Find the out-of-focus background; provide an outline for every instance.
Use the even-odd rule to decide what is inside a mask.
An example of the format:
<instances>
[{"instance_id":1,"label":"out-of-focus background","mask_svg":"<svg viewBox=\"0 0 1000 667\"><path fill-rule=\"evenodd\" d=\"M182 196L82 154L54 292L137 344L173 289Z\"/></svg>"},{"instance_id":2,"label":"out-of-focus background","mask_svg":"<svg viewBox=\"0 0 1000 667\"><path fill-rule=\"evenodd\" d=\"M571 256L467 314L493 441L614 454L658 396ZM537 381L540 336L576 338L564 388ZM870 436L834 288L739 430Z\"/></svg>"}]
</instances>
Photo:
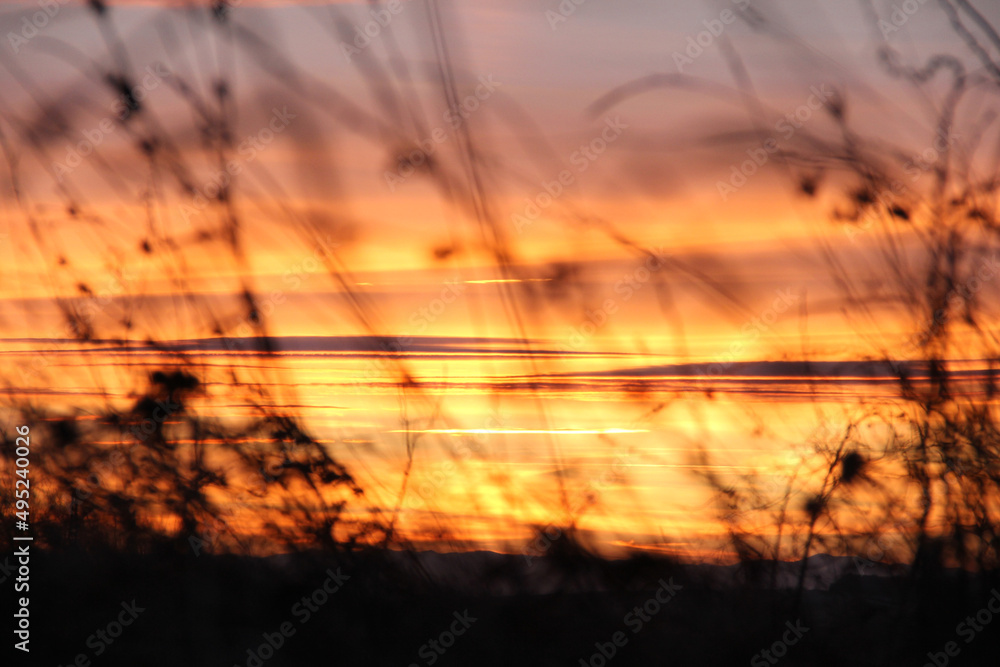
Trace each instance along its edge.
<instances>
[{"instance_id":1,"label":"out-of-focus background","mask_svg":"<svg viewBox=\"0 0 1000 667\"><path fill-rule=\"evenodd\" d=\"M0 6L0 425L4 425L4 541L18 534L16 426L31 427L30 532L46 558L122 563L140 582L153 576L133 559L151 557L180 582L199 578L174 562L272 563L310 555L445 585L466 594L490 580L493 594L646 590L642 571L698 573L698 586L760 585L776 620L833 608L809 596L860 577L878 623L890 623L883 601L918 579L963 576L962 610L996 578L999 444L996 426L1000 10L986 1L811 3L747 0L690 3L505 0L487 5L429 0L384 2L50 2ZM719 659L752 659L725 642ZM222 661L226 643L207 630Z\"/></svg>"}]
</instances>

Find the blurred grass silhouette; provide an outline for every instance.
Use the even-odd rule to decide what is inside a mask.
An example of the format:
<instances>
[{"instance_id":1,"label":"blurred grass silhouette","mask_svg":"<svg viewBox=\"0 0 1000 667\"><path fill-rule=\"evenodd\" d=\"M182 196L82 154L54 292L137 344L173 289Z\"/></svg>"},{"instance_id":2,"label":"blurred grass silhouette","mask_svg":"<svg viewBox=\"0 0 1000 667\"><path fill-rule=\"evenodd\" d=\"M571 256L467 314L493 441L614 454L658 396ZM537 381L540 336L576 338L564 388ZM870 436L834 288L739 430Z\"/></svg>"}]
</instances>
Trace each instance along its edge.
<instances>
[{"instance_id":1,"label":"blurred grass silhouette","mask_svg":"<svg viewBox=\"0 0 1000 667\"><path fill-rule=\"evenodd\" d=\"M877 40L877 66L925 98L924 152L856 127L852 93L845 84L821 104L822 123L804 124L767 154L800 198L820 201L837 233L816 238L840 310L870 352L863 361L890 380L887 398L860 397L830 426L814 392L818 429L791 476L776 487L757 476L725 474L710 443L701 443L690 465L714 496L731 569L709 561L703 550L633 551L628 559L609 560L580 519L603 512L601 489L574 474L550 427L551 384L581 362L571 354L555 354L538 332L593 303L587 263L558 263L538 275L504 214L511 193L538 186L511 152L549 179L565 164L545 137L507 146L492 130L499 125L536 138L533 120L502 88L427 150L439 123L428 108L460 109L477 85L456 11L444 1L409 2L379 33L379 44L350 57L370 97L366 99L296 63L294 40L268 33L267 15L217 2L151 13L149 25L122 27L115 6L88 2L86 48L40 30L25 54L2 57L14 94L0 104L0 143L18 253L37 261L43 295L61 323L44 350L25 349L16 368L4 370L3 408L11 423L32 425L32 525L50 577L42 595L51 602L58 591L81 603L96 594L109 609L130 586L146 590L159 627L182 626L185 640L145 662L237 660L334 561L354 573L320 627L309 626L272 664L300 664L335 651L348 663L410 662L441 619L469 606L485 619L447 658L458 664L540 664L582 657L663 577L676 576L687 588L630 650L628 662L673 656L680 664L725 664L748 659L798 617L815 629L790 664L902 664L948 642L952 627L999 585L1000 457L996 394L997 116L1000 41L993 21L968 2L943 0L940 7L965 50L904 56L886 39ZM492 475L510 508L534 502L550 512L526 543L511 537L510 556L421 554L426 537L400 526L418 479L421 450L455 453L447 431L461 426L456 407L417 366L420 339L403 345L356 273L367 201L353 192L350 152L359 140L392 172L433 191L455 229L447 243L429 237L425 253L439 264L484 257L493 271L499 316L472 298L480 337L507 330L525 382L491 385L488 400L498 406L509 392L528 397L542 430L535 444L554 465L550 488L522 490L498 468ZM259 271L271 250L314 259L337 299L312 305L336 311L337 335L362 339L361 356L376 367L369 384L394 392L401 422L399 487L351 468L346 436L334 444L315 434L284 349L275 297ZM727 284L710 266L667 253L567 196L550 198L567 235L597 229L624 256L661 263L648 282L679 357L689 348L677 285L695 284L707 307L737 322L756 316L746 286ZM766 143L768 120L786 105L757 92L754 64L725 34L718 41L734 86L681 74L651 74L606 92L587 109L598 128L607 114L657 89L705 95L705 104L732 103L745 111L751 128L702 138L707 147ZM816 53L763 4L740 16L747 27L818 77L828 73ZM636 402L637 421L624 414L614 428L652 423L686 390L663 390L640 375L599 386ZM336 5L302 7L328 41L311 45L333 59L355 40L358 12ZM89 393L79 405L55 405L44 389L61 387L62 359L111 356L114 366L83 364ZM463 520L431 502L427 505L440 551L472 551ZM456 464L457 477L503 459L504 444L489 438ZM14 435L4 428L3 510L13 509ZM709 400L725 384L703 365L687 380ZM56 650L73 651L92 624L86 617ZM488 506L485 492L471 487L469 517ZM804 384L816 377L803 331ZM611 432L600 434L608 453L627 451ZM965 652L988 656L997 643L984 638ZM90 571L108 588L70 584ZM135 638L118 655L144 656ZM803 298L798 317L808 327L810 303ZM4 521L3 543L12 545L13 527ZM259 78L244 90L245 68ZM630 494L628 474L613 479Z\"/></svg>"}]
</instances>

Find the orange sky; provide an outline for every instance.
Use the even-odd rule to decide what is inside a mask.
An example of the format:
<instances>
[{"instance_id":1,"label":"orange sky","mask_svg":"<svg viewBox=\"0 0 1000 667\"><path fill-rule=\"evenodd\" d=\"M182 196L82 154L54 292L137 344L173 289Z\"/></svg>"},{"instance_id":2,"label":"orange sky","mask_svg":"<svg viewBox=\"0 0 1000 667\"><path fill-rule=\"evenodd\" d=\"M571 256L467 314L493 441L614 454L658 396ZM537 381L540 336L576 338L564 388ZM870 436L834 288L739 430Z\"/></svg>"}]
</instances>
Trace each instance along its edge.
<instances>
[{"instance_id":1,"label":"orange sky","mask_svg":"<svg viewBox=\"0 0 1000 667\"><path fill-rule=\"evenodd\" d=\"M815 430L816 404L742 387L716 402L684 392L679 404L640 429L628 425L657 399L618 385L587 390L596 374L697 360L735 370L739 361L853 360L895 349L908 359L915 314L873 302L870 318L846 313L824 249L836 256L857 283L884 297L890 278L878 258L885 239L876 227L847 227L830 219L849 183L825 175L814 198L800 194L796 180L812 170L767 156L767 141L796 152L839 133L835 118L815 97L818 91L843 90L852 127L878 152L904 156L899 176L914 192L931 189L934 175L916 158L934 145L934 101L872 66L879 42L865 14L830 2L779 20L804 43L762 36L739 22L725 32L751 72L761 103L750 116L726 63L727 42L713 40L682 73L694 79L609 101L605 94L652 75L677 75L675 57L721 10L711 3L588 3L553 27L543 6L514 0L487 5L456 4L443 14L455 85L453 98L443 96L423 3L408 3L369 47L352 38L374 19L361 4L247 3L232 10L232 31L213 32L204 16L151 7L114 7L109 20L124 50L109 45L87 11L68 7L15 51L5 45L0 81L6 164L0 178L5 213L0 226L0 353L16 365L46 360L33 389L67 390L92 400L95 381L125 401L138 382L116 366L121 350L88 355L59 352L68 331L55 299L92 314L96 338L175 340L252 335L239 294L249 287L274 336L433 336L459 347L474 338L496 339L501 347L522 336L559 357L456 352L411 360L431 395L445 399L458 424L425 423L429 443L416 474L430 475L447 460L458 429L481 430L493 397L510 412L511 427L489 434L491 465L468 461L435 488L436 508L463 519L470 538L498 547L548 516L561 474L580 488L623 447L640 452L627 484L614 482L603 495L606 506L580 521L606 540L688 541L715 531L705 485L692 474L692 443L704 438L723 450L719 471L784 471L782 447ZM400 478L399 396L390 389L343 388L371 362L357 349L290 356L267 381L298 403L330 442L367 441L373 448L346 448L376 486L379 500L390 506ZM903 54L953 46L938 9L928 4L891 40ZM143 110L119 124L120 100L101 79L123 63ZM223 116L232 141L220 155L209 120L220 113L212 82L228 82ZM504 393L495 386L572 374L572 387ZM0 35L17 29L26 9L8 5L0 18ZM200 203L217 190L228 181L234 209ZM428 516L412 505L413 534L426 536ZM972 153L982 138L959 134L955 150ZM961 120L971 123L989 102L978 100ZM152 136L159 142L152 162L141 145ZM992 272L982 285L984 297L997 294ZM230 212L238 217L238 249L232 245ZM414 407L432 414L435 403L422 395ZM822 408L838 413L844 402L836 397ZM880 392L865 383L846 392Z\"/></svg>"}]
</instances>

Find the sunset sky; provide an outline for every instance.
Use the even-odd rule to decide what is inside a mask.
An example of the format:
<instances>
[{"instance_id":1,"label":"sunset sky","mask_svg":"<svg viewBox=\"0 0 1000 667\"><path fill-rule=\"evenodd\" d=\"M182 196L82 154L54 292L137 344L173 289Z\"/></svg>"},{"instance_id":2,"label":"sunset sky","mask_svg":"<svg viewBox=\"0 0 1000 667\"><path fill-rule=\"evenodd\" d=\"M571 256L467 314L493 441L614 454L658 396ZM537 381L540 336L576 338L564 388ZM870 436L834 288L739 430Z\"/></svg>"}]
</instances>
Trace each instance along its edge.
<instances>
[{"instance_id":1,"label":"sunset sky","mask_svg":"<svg viewBox=\"0 0 1000 667\"><path fill-rule=\"evenodd\" d=\"M402 1L370 8L362 3L245 2L234 4L224 27L213 31L209 13L186 3L113 2L106 22L78 4L66 3L33 34L22 21L40 11L34 3L0 6L1 89L0 362L8 391L81 416L108 401L124 405L141 390L147 373L183 353L209 380L201 409L228 420L253 413L222 378L232 366L291 408L371 487L370 503L393 512L405 468L407 431L420 437L401 523L416 542L517 551L532 526L573 519L602 546L713 552L721 532L701 473L760 475L775 493L793 473L809 479L808 444L831 435L864 409L857 403L890 395L881 358L920 360L913 341L927 323L901 304L883 252L917 257L923 232L918 214L911 229L889 237L878 224L834 220L855 183L817 148L844 142L889 162L908 193L933 192L942 79L919 89L878 65L886 43L903 58L955 52L972 78L981 65L963 46L935 2L893 23L891 3L810 3L788 14L788 3L635 1L440 3ZM999 133L985 119L996 98L983 86L969 91L946 143L974 174L992 164ZM995 317L999 263L986 255L968 268L979 280L968 287ZM141 109L130 113L105 78L123 69ZM91 341L77 341L64 313L84 313L93 326ZM983 366L974 346L949 351L972 376ZM246 337L275 335L279 355L260 355ZM248 322L244 290L251 292L265 327ZM845 297L843 277L868 300L861 310ZM232 210L211 198L228 186ZM404 390L397 381L405 369L418 383ZM808 197L799 185L813 177L817 192ZM1000 6L981 3L996 22Z\"/></svg>"}]
</instances>

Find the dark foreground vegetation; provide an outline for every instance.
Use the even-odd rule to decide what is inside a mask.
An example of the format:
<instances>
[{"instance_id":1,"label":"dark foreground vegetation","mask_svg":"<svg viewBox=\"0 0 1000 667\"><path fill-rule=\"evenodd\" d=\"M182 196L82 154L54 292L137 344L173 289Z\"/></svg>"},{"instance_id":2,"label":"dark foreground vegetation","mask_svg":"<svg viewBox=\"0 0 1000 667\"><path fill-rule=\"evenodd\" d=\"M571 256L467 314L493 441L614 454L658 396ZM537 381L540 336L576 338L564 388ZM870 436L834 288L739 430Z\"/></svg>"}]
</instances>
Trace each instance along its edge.
<instances>
[{"instance_id":1,"label":"dark foreground vegetation","mask_svg":"<svg viewBox=\"0 0 1000 667\"><path fill-rule=\"evenodd\" d=\"M995 665L1000 651L1000 615L987 609L1000 609L1000 579L941 570L859 574L853 560L814 556L809 566L844 570L831 586L806 591L796 609L795 591L754 584L752 571L736 566L685 567L664 559L607 560L542 556L529 566L522 557L480 553L453 555L372 550L338 555L307 552L285 557L192 556L36 553L34 563L32 664L55 664L160 665L571 665L766 665L924 665ZM128 621L116 638L116 620Z\"/></svg>"}]
</instances>

